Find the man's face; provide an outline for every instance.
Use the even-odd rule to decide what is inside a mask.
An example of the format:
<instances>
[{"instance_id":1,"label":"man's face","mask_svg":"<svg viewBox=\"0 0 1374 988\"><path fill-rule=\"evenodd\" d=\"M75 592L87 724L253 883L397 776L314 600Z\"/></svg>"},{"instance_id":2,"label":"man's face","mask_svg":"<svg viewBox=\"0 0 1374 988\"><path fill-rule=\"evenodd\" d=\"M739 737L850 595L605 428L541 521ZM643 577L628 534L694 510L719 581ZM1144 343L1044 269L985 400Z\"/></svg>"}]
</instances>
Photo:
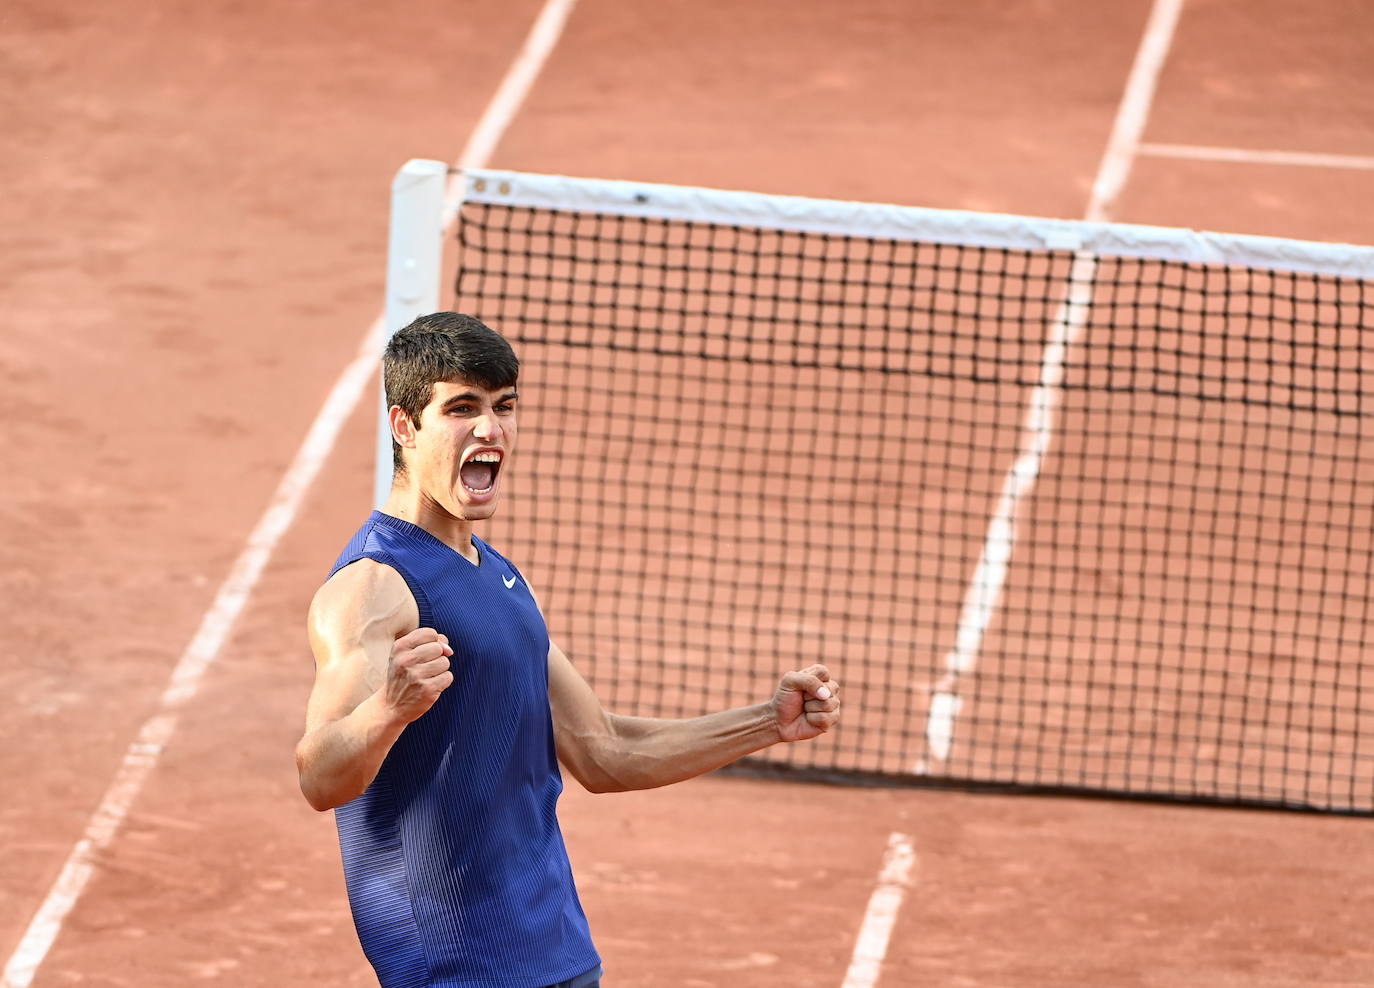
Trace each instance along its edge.
<instances>
[{"instance_id":1,"label":"man's face","mask_svg":"<svg viewBox=\"0 0 1374 988\"><path fill-rule=\"evenodd\" d=\"M454 517L473 521L488 518L494 513L501 491L501 484L516 437L516 390L513 386L494 390L463 381L434 383L431 400L420 413L420 428L413 433L415 445L407 454L409 468L424 494Z\"/></svg>"}]
</instances>

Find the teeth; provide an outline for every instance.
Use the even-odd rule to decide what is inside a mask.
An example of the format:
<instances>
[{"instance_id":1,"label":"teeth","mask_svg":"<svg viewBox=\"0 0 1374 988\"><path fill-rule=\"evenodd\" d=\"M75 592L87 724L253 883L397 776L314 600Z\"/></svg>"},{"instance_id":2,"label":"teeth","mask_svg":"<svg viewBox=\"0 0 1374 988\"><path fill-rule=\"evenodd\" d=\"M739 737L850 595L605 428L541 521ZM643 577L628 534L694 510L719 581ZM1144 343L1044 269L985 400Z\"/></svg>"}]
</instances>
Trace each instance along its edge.
<instances>
[{"instance_id":1,"label":"teeth","mask_svg":"<svg viewBox=\"0 0 1374 988\"><path fill-rule=\"evenodd\" d=\"M476 462L499 463L501 460L501 455L493 451L489 451L476 454L470 458L470 462Z\"/></svg>"}]
</instances>

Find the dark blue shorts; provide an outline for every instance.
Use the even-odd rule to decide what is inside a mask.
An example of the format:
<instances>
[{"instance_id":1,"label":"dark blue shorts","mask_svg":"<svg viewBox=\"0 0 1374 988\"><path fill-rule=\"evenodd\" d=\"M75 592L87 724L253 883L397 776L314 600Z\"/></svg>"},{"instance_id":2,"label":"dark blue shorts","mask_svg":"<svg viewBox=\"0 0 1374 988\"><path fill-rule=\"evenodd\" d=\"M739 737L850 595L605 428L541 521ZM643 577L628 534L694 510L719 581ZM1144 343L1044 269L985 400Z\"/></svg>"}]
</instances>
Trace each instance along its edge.
<instances>
[{"instance_id":1,"label":"dark blue shorts","mask_svg":"<svg viewBox=\"0 0 1374 988\"><path fill-rule=\"evenodd\" d=\"M603 974L603 967L599 965L593 969L575 977L548 987L549 988L600 988L600 980Z\"/></svg>"}]
</instances>

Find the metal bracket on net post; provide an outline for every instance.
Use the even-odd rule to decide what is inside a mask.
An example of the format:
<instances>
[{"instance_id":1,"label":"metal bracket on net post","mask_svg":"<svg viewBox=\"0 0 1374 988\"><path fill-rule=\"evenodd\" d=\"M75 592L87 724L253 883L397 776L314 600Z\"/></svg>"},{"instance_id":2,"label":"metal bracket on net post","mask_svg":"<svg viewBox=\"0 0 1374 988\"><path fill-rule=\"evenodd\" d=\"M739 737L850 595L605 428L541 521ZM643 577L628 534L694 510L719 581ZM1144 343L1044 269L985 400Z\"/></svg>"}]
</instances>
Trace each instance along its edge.
<instances>
[{"instance_id":1,"label":"metal bracket on net post","mask_svg":"<svg viewBox=\"0 0 1374 988\"><path fill-rule=\"evenodd\" d=\"M412 159L399 170L392 183L385 313L385 339L419 316L437 311L439 303L444 221L443 216L448 165L441 161ZM383 392L379 398L379 419L374 494L374 505L379 506L387 499L392 479L391 439L385 397Z\"/></svg>"}]
</instances>

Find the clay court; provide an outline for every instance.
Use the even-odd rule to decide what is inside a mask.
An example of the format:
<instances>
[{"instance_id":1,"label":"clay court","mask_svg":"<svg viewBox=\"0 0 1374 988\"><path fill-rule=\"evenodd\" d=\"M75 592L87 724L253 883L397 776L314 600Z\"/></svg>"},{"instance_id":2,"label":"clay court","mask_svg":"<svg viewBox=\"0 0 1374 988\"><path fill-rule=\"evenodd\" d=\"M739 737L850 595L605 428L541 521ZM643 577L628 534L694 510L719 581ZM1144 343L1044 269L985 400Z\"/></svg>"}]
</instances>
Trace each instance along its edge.
<instances>
[{"instance_id":1,"label":"clay court","mask_svg":"<svg viewBox=\"0 0 1374 988\"><path fill-rule=\"evenodd\" d=\"M15 986L375 985L349 920L332 817L314 813L299 795L292 756L312 676L302 616L329 563L371 505L375 411L369 399L354 407L231 622L215 609L340 373L352 363L383 302L389 181L406 158L458 159L541 10L539 2L366 5L297 0L272 6L18 0L0 15L7 223L0 229L4 435L2 580L7 607L0 762L12 793L0 814L0 938ZM1364 817L1091 799L811 784L718 775L654 792L595 797L569 786L560 817L610 986L1374 985L1374 849ZM490 167L1074 219L1083 218L1152 5L1146 0L698 2L578 0L537 79L489 157ZM1359 244L1374 244L1374 15L1360 0L1185 0L1112 220ZM876 980L852 981L856 946L893 834L915 851ZM224 635L172 720L160 719L172 670L216 622ZM119 820L94 815L129 758L147 768ZM65 903L42 950L27 938L36 910ZM845 674L846 655L827 655L853 704L864 686ZM75 847L92 866L75 886L63 871Z\"/></svg>"}]
</instances>

